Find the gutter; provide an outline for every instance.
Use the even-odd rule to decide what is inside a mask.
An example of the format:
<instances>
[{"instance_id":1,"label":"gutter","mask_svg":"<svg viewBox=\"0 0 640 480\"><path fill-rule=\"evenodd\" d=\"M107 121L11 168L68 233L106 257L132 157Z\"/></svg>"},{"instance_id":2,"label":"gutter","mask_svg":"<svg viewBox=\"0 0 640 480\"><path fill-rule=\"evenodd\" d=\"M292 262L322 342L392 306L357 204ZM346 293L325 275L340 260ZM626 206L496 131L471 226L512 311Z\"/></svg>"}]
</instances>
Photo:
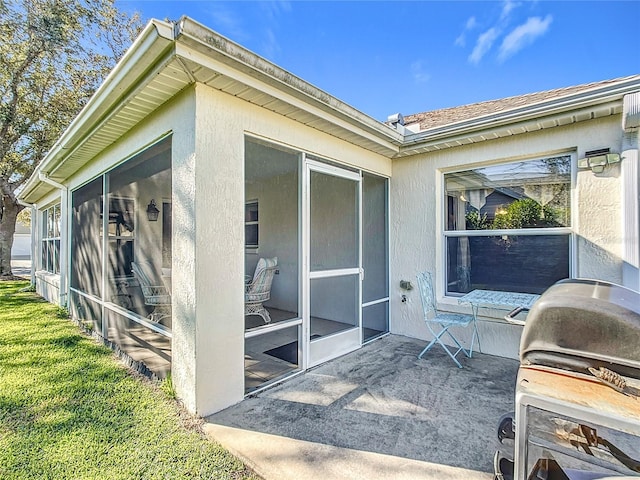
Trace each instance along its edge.
<instances>
[{"instance_id":1,"label":"gutter","mask_svg":"<svg viewBox=\"0 0 640 480\"><path fill-rule=\"evenodd\" d=\"M640 90L640 74L615 84L600 88L594 91L589 91L547 101L460 122L432 128L405 137L401 150L408 148L414 148L422 143L428 144L434 141L455 136L471 135L483 130L535 119L539 120L551 116L578 110L609 102L619 102L624 95Z\"/></svg>"},{"instance_id":2,"label":"gutter","mask_svg":"<svg viewBox=\"0 0 640 480\"><path fill-rule=\"evenodd\" d=\"M28 203L20 199L17 199L17 203L22 206L29 208L36 209L36 204L34 203L35 204Z\"/></svg>"},{"instance_id":3,"label":"gutter","mask_svg":"<svg viewBox=\"0 0 640 480\"><path fill-rule=\"evenodd\" d=\"M67 187L64 185L53 180L48 177L48 175L41 171L39 171L38 174L38 179L61 190L66 191Z\"/></svg>"},{"instance_id":4,"label":"gutter","mask_svg":"<svg viewBox=\"0 0 640 480\"><path fill-rule=\"evenodd\" d=\"M174 39L200 51L204 49L215 54L218 60L233 68L310 105L327 110L333 115L385 141L392 143L396 149L403 143L403 135L387 125L373 118L273 63L203 25L189 17L184 16L175 24Z\"/></svg>"},{"instance_id":5,"label":"gutter","mask_svg":"<svg viewBox=\"0 0 640 480\"><path fill-rule=\"evenodd\" d=\"M75 147L80 144L87 135L86 126L100 123L100 119L107 115L126 93L150 67L149 61L154 62L172 44L174 37L172 24L152 19L147 25L84 107L54 144L27 182L20 196L27 197L38 185L42 180L39 176L40 172L53 173ZM138 70L131 80L131 72ZM158 39L164 41L158 44Z\"/></svg>"}]
</instances>

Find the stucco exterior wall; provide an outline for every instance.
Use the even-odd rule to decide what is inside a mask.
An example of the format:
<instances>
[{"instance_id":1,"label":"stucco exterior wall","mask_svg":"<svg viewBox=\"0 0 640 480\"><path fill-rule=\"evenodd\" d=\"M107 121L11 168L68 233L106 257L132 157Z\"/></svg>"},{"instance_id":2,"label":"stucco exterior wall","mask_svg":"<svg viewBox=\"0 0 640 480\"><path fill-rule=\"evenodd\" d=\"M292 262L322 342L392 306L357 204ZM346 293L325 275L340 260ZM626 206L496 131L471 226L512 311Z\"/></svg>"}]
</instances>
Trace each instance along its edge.
<instances>
[{"instance_id":1,"label":"stucco exterior wall","mask_svg":"<svg viewBox=\"0 0 640 480\"><path fill-rule=\"evenodd\" d=\"M206 415L242 400L244 395L244 264L245 260L244 237L244 137L248 135L279 143L301 151L384 175L391 175L391 160L236 98L203 85L197 85L195 192L195 248L196 270L194 287L197 304L196 376L198 380L195 410L201 415Z\"/></svg>"},{"instance_id":2,"label":"stucco exterior wall","mask_svg":"<svg viewBox=\"0 0 640 480\"><path fill-rule=\"evenodd\" d=\"M399 289L400 280L415 280L416 273L423 270L435 271L439 304L443 310L464 311L453 298L443 298L444 255L443 234L443 172L463 170L484 165L571 152L576 162L586 151L609 147L614 152L620 152L622 139L621 120L619 115L572 124L567 126L518 135L401 159L394 160L391 187L391 281L391 332L426 339L430 337L422 319L419 295L416 289L408 293ZM596 175L589 170L574 173L573 208L573 230L576 234L575 261L572 267L574 276L593 277L620 283L622 272L622 191L619 165L615 165ZM501 319L505 312L488 312L479 326L482 352L511 357L517 356L521 328L507 324ZM469 343L472 329L460 335ZM403 304L400 300L402 294L408 294L408 301Z\"/></svg>"},{"instance_id":3,"label":"stucco exterior wall","mask_svg":"<svg viewBox=\"0 0 640 480\"><path fill-rule=\"evenodd\" d=\"M171 199L174 219L172 232L173 242L173 287L172 291L173 315L172 365L174 385L179 396L189 405L195 404L195 376L193 372L195 327L195 300L192 287L194 279L194 244L192 234L193 215L194 149L195 119L194 94L193 89L188 89L168 102L77 172L68 182L69 192L131 157L167 134L172 133L172 180L174 192L163 192L163 198L155 199L160 202ZM59 297L62 304L66 302L66 291L70 270L67 260L69 249L69 243L63 238L61 244L61 275L36 274L36 287L38 292L50 301L58 303L58 288L62 289ZM72 195L62 194L63 237L70 234L67 220ZM46 208L60 199L59 191L37 201L38 209ZM160 224L148 225L138 220L141 230L149 228L160 228ZM136 248L144 248L141 235ZM39 261L39 251L37 247L35 261ZM138 213L147 206L138 205ZM41 232L40 222L36 231ZM34 239L40 239L39 232ZM39 210L38 223L41 216Z\"/></svg>"}]
</instances>

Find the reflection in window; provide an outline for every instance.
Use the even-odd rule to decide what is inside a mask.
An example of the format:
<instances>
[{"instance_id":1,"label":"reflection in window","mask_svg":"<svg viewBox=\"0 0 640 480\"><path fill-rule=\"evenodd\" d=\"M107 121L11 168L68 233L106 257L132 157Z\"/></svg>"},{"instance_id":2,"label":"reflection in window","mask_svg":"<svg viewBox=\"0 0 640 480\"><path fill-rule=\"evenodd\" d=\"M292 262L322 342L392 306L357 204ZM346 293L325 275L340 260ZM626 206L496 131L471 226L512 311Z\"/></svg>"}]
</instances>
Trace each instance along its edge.
<instances>
[{"instance_id":1,"label":"reflection in window","mask_svg":"<svg viewBox=\"0 0 640 480\"><path fill-rule=\"evenodd\" d=\"M571 207L571 156L563 156L522 161L445 174L445 200L446 214L445 229L447 260L447 293L464 293L478 288L494 290L540 293L558 280L569 276L569 255Z\"/></svg>"},{"instance_id":2,"label":"reflection in window","mask_svg":"<svg viewBox=\"0 0 640 480\"><path fill-rule=\"evenodd\" d=\"M171 202L162 203L162 217L151 219L145 210L152 199L171 198L171 142L169 138L152 146L86 185L72 192L71 244L72 268L71 284L73 305L69 309L79 318L96 316L87 314L87 294L103 305L107 313L100 325L102 335L117 344L134 359L140 359L155 373L163 377L169 370L171 323ZM109 188L103 193L103 185ZM103 253L103 244L107 250Z\"/></svg>"},{"instance_id":3,"label":"reflection in window","mask_svg":"<svg viewBox=\"0 0 640 480\"><path fill-rule=\"evenodd\" d=\"M56 204L42 212L42 231L41 254L41 269L50 273L58 274L60 270L60 239L61 215L60 204Z\"/></svg>"}]
</instances>

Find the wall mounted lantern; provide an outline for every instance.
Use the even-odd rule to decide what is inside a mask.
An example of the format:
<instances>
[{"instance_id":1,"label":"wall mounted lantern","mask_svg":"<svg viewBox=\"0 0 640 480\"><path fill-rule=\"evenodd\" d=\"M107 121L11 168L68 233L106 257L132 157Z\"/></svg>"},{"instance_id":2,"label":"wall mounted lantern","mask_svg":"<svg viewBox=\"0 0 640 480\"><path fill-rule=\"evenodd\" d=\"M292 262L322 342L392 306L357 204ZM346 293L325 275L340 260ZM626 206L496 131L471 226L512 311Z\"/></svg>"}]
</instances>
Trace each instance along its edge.
<instances>
[{"instance_id":1,"label":"wall mounted lantern","mask_svg":"<svg viewBox=\"0 0 640 480\"><path fill-rule=\"evenodd\" d=\"M149 204L146 210L147 216L149 221L157 221L159 215L159 211L157 207L154 199L152 199Z\"/></svg>"},{"instance_id":2,"label":"wall mounted lantern","mask_svg":"<svg viewBox=\"0 0 640 480\"><path fill-rule=\"evenodd\" d=\"M578 160L578 168L583 169L591 169L593 173L602 173L607 165L617 163L621 161L620 155L616 153L610 153L610 148L608 148L585 152L585 158L583 158Z\"/></svg>"}]
</instances>

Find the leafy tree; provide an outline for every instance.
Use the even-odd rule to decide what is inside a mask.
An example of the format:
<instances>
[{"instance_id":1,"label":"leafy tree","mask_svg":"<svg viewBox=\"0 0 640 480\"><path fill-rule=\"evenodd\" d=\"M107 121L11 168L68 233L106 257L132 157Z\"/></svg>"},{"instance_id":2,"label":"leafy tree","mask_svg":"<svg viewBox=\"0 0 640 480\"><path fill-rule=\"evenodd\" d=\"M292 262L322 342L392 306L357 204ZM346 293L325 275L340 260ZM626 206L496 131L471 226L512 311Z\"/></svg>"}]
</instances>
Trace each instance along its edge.
<instances>
[{"instance_id":1,"label":"leafy tree","mask_svg":"<svg viewBox=\"0 0 640 480\"><path fill-rule=\"evenodd\" d=\"M482 214L482 216L478 210L473 209L468 212L465 217L466 221L466 228L470 230L478 230L487 229L491 228L491 224L488 219L486 213Z\"/></svg>"},{"instance_id":2,"label":"leafy tree","mask_svg":"<svg viewBox=\"0 0 640 480\"><path fill-rule=\"evenodd\" d=\"M503 213L496 214L493 226L494 229L513 229L546 226L557 226L556 218L557 214L554 209L547 206L542 206L534 200L529 198L526 198L511 202Z\"/></svg>"},{"instance_id":3,"label":"leafy tree","mask_svg":"<svg viewBox=\"0 0 640 480\"><path fill-rule=\"evenodd\" d=\"M140 30L141 23L138 15L121 12L115 7L114 0L0 0L0 93L2 100L0 106L0 277L11 277L10 255L17 216L24 207L17 203L17 194L56 140L85 104Z\"/></svg>"}]
</instances>

